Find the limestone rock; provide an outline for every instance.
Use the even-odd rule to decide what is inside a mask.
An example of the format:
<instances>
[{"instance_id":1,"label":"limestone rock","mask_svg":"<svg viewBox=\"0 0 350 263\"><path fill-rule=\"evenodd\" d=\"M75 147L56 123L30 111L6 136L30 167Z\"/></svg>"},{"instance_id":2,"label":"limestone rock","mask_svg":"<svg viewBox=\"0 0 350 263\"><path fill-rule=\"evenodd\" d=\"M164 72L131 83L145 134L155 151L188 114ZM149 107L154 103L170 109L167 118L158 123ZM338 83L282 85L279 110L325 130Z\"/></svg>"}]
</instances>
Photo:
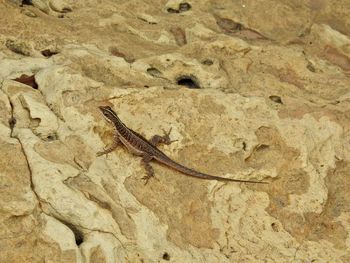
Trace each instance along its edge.
<instances>
[{"instance_id":1,"label":"limestone rock","mask_svg":"<svg viewBox=\"0 0 350 263\"><path fill-rule=\"evenodd\" d=\"M42 0L23 5L18 1L7 1L0 10L0 124L0 262L73 262L82 263L109 262L349 262L350 196L350 96L349 7L345 2L323 1L256 2L208 1L66 1ZM97 108L102 105L110 105L126 125L147 138L172 128L170 136L174 143L159 147L169 156L183 165L214 175L238 179L267 181L268 185L227 183L195 179L153 162L156 177L146 185L141 179L145 174L139 157L131 155L123 146L108 155L96 157L96 153L113 142L113 129Z\"/></svg>"}]
</instances>

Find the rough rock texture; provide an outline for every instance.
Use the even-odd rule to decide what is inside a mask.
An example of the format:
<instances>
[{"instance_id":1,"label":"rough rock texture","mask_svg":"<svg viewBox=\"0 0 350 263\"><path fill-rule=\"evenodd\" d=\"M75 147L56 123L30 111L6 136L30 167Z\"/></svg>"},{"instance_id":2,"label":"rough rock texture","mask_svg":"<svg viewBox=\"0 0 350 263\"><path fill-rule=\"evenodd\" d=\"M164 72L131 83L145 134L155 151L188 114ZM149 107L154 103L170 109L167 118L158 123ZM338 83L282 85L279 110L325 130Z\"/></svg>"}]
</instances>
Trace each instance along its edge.
<instances>
[{"instance_id":1,"label":"rough rock texture","mask_svg":"<svg viewBox=\"0 0 350 263\"><path fill-rule=\"evenodd\" d=\"M232 1L226 0L186 1L172 0L166 1L50 0L16 1L0 1L0 262L201 262L350 262L350 5L348 0L270 1ZM114 131L97 110L99 105L111 105L128 126L149 138L171 128L172 145L160 147L168 155L183 164L211 174L225 177L268 181L269 185L253 185L200 180L188 177L158 164L153 164L157 176L145 186L141 179L145 174L138 157L132 156L122 146L107 156L96 157L96 153L112 142Z\"/></svg>"}]
</instances>

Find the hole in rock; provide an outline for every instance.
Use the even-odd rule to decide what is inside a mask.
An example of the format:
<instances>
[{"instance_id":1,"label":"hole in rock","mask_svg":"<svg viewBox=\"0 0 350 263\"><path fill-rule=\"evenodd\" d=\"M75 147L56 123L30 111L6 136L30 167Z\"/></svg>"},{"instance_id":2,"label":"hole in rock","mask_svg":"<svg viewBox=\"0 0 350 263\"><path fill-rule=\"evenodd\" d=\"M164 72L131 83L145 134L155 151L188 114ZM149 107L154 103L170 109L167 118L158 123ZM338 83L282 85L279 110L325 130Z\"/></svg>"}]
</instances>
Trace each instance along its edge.
<instances>
[{"instance_id":1,"label":"hole in rock","mask_svg":"<svg viewBox=\"0 0 350 263\"><path fill-rule=\"evenodd\" d=\"M184 12L189 10L190 8L191 10L191 5L188 3L181 3L179 6L179 12Z\"/></svg>"},{"instance_id":2,"label":"hole in rock","mask_svg":"<svg viewBox=\"0 0 350 263\"><path fill-rule=\"evenodd\" d=\"M269 99L276 103L283 104L282 99L281 101L281 97L275 95L271 95L270 97L269 95Z\"/></svg>"},{"instance_id":3,"label":"hole in rock","mask_svg":"<svg viewBox=\"0 0 350 263\"><path fill-rule=\"evenodd\" d=\"M22 83L31 87L35 89L38 89L38 85L35 80L35 75L27 76L29 75L23 74L18 78L12 80Z\"/></svg>"},{"instance_id":4,"label":"hole in rock","mask_svg":"<svg viewBox=\"0 0 350 263\"><path fill-rule=\"evenodd\" d=\"M41 50L41 54L46 57L52 57L50 56L55 55L59 53L57 52L51 51L50 49L46 49L42 51Z\"/></svg>"},{"instance_id":5,"label":"hole in rock","mask_svg":"<svg viewBox=\"0 0 350 263\"><path fill-rule=\"evenodd\" d=\"M198 83L194 78L195 77L186 76L184 76L177 79L177 84L180 85L185 86L191 89L199 89L200 87Z\"/></svg>"},{"instance_id":6,"label":"hole in rock","mask_svg":"<svg viewBox=\"0 0 350 263\"><path fill-rule=\"evenodd\" d=\"M8 121L10 128L11 129L13 129L15 127L16 123L16 119L13 117L11 117Z\"/></svg>"},{"instance_id":7,"label":"hole in rock","mask_svg":"<svg viewBox=\"0 0 350 263\"><path fill-rule=\"evenodd\" d=\"M214 62L210 59L206 59L203 61L202 62L203 65L207 65L208 66L213 65Z\"/></svg>"},{"instance_id":8,"label":"hole in rock","mask_svg":"<svg viewBox=\"0 0 350 263\"><path fill-rule=\"evenodd\" d=\"M53 141L58 139L58 135L55 133L51 133L53 134L50 134L45 138L49 141Z\"/></svg>"},{"instance_id":9,"label":"hole in rock","mask_svg":"<svg viewBox=\"0 0 350 263\"><path fill-rule=\"evenodd\" d=\"M166 252L165 251L162 257L163 259L169 261L170 259L170 255Z\"/></svg>"},{"instance_id":10,"label":"hole in rock","mask_svg":"<svg viewBox=\"0 0 350 263\"><path fill-rule=\"evenodd\" d=\"M75 242L78 247L82 242L83 244L84 238L83 233L72 224L65 221L63 221L59 219L58 220L69 228L70 228L73 233L75 238Z\"/></svg>"},{"instance_id":11,"label":"hole in rock","mask_svg":"<svg viewBox=\"0 0 350 263\"><path fill-rule=\"evenodd\" d=\"M26 5L33 5L31 0L23 0L21 4L21 6Z\"/></svg>"},{"instance_id":12,"label":"hole in rock","mask_svg":"<svg viewBox=\"0 0 350 263\"><path fill-rule=\"evenodd\" d=\"M190 9L191 9L191 5L188 3L180 3L178 9L169 8L166 10L170 13L179 13L187 11Z\"/></svg>"},{"instance_id":13,"label":"hole in rock","mask_svg":"<svg viewBox=\"0 0 350 263\"><path fill-rule=\"evenodd\" d=\"M161 70L160 72L157 68L151 67L152 68L148 68L147 71L148 74L154 77L160 77L162 75Z\"/></svg>"}]
</instances>

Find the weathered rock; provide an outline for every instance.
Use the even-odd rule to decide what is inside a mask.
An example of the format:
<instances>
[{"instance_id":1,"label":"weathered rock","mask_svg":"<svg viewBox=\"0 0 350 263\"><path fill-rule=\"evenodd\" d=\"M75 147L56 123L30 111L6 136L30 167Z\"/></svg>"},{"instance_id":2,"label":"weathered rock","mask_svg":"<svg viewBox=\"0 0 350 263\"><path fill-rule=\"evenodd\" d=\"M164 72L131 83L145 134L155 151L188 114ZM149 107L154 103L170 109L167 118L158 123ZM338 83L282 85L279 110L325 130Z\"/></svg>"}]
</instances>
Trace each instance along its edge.
<instances>
[{"instance_id":1,"label":"weathered rock","mask_svg":"<svg viewBox=\"0 0 350 263\"><path fill-rule=\"evenodd\" d=\"M349 13L350 7L322 1L257 2L207 1L148 1L101 2L39 0L23 6L17 1L6 2L0 12L0 45L0 262L225 262L349 262L350 207L349 183L350 159L350 88ZM130 154L122 147L103 157L95 154L113 141L113 130L98 110L99 105L111 105L126 125L148 138L172 127L170 136L174 143L160 147L167 155L187 166L222 177L268 181L269 185L225 183L191 178L161 165L153 164L156 175L146 186L141 179L145 174L139 158Z\"/></svg>"}]
</instances>

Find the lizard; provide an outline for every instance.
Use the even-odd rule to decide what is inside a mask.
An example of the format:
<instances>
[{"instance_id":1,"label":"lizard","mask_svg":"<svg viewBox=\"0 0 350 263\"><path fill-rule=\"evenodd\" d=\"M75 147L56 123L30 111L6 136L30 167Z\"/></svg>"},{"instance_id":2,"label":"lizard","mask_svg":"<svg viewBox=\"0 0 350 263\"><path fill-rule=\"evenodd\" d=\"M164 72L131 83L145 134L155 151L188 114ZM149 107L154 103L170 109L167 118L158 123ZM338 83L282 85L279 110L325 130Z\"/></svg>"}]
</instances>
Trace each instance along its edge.
<instances>
[{"instance_id":1,"label":"lizard","mask_svg":"<svg viewBox=\"0 0 350 263\"><path fill-rule=\"evenodd\" d=\"M154 176L154 172L153 168L150 164L150 161L155 160L162 164L180 172L188 176L204 179L211 180L226 181L248 183L267 183L260 181L254 181L235 179L227 178L206 174L187 167L180 164L173 160L160 150L156 146L161 143L166 144L172 143L169 136L171 129L166 133L163 129L164 136L155 135L149 141L140 134L127 127L120 119L110 106L99 106L100 110L108 122L114 125L115 131L114 140L112 145L104 150L97 153L97 157L114 151L122 143L133 155L142 156L141 163L145 168L147 175L142 178L146 180L145 184L147 184L148 180Z\"/></svg>"}]
</instances>

